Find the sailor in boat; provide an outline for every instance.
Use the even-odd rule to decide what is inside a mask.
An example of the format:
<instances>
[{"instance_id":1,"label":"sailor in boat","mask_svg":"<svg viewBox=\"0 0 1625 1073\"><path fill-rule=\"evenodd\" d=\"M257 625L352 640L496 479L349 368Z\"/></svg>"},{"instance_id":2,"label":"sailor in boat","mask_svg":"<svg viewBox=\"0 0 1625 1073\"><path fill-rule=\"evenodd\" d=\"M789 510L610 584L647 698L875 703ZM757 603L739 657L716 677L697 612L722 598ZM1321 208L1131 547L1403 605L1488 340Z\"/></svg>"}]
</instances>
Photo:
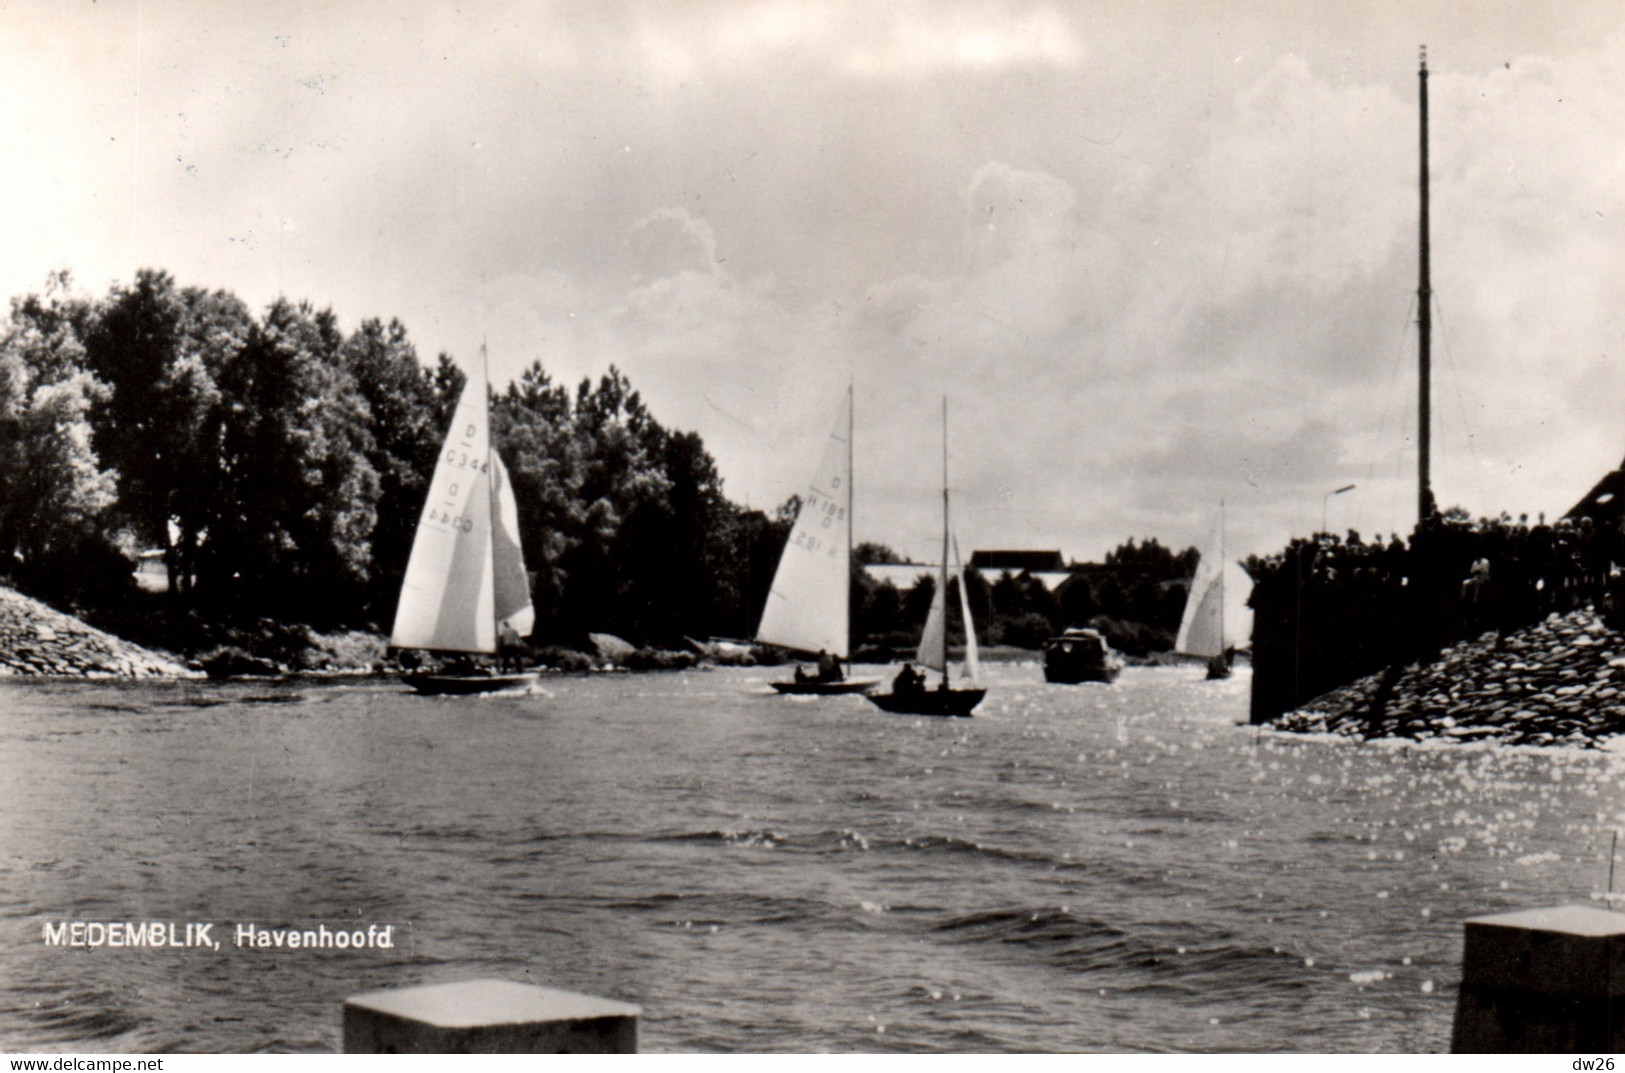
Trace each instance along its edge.
<instances>
[{"instance_id":1,"label":"sailor in boat","mask_svg":"<svg viewBox=\"0 0 1625 1073\"><path fill-rule=\"evenodd\" d=\"M894 680L892 689L895 694L910 694L923 692L924 682L923 676L913 667L912 663L905 663Z\"/></svg>"},{"instance_id":2,"label":"sailor in boat","mask_svg":"<svg viewBox=\"0 0 1625 1073\"><path fill-rule=\"evenodd\" d=\"M844 680L844 675L839 660L824 650L820 650L817 657L817 671L810 674L798 665L795 669L794 676L796 683L836 683Z\"/></svg>"},{"instance_id":3,"label":"sailor in boat","mask_svg":"<svg viewBox=\"0 0 1625 1073\"><path fill-rule=\"evenodd\" d=\"M508 621L504 620L498 624L496 641L498 665L504 672L517 673L524 671L525 655L523 643L517 631Z\"/></svg>"}]
</instances>

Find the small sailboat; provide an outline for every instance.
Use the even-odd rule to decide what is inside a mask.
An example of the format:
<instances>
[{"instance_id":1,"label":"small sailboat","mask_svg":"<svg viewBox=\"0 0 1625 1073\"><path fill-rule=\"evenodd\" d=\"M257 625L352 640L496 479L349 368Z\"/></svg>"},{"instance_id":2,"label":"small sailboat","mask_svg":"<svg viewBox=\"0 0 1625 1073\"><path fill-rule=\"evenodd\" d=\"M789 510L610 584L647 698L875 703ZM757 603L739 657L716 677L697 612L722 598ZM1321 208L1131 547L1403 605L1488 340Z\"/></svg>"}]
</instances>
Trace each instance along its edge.
<instances>
[{"instance_id":1,"label":"small sailboat","mask_svg":"<svg viewBox=\"0 0 1625 1073\"><path fill-rule=\"evenodd\" d=\"M1224 632L1225 599L1224 574L1224 515L1222 503L1219 516L1207 541L1200 550L1200 556L1191 584L1175 643L1175 653L1206 660L1209 680L1230 677L1233 652L1225 643Z\"/></svg>"},{"instance_id":2,"label":"small sailboat","mask_svg":"<svg viewBox=\"0 0 1625 1073\"><path fill-rule=\"evenodd\" d=\"M850 578L852 551L852 445L853 393L850 385L843 410L831 431L791 531L772 583L756 637L756 641L819 656L819 674L810 676L797 669L795 679L770 683L782 694L817 695L862 693L878 684L878 679L851 679L840 673L840 661L850 658Z\"/></svg>"},{"instance_id":3,"label":"small sailboat","mask_svg":"<svg viewBox=\"0 0 1625 1073\"><path fill-rule=\"evenodd\" d=\"M464 654L497 654L502 641L529 635L535 618L518 532L517 507L505 466L491 446L484 348L480 364L468 377L438 459L408 561L391 637L392 647ZM538 676L533 673L482 673L471 667L466 672L407 674L406 681L421 693L468 694L510 690L531 685Z\"/></svg>"},{"instance_id":4,"label":"small sailboat","mask_svg":"<svg viewBox=\"0 0 1625 1073\"><path fill-rule=\"evenodd\" d=\"M927 688L922 678L908 666L899 673L890 692L868 695L871 701L887 712L935 716L969 716L985 697L987 690L976 684L979 677L979 658L974 625L966 592L965 573L956 538L951 535L947 470L947 404L943 402L943 544L937 582L917 653L917 662L942 674L939 686ZM953 574L959 578L959 603L966 634L965 677L971 684L968 688L953 688L950 682L946 637L947 599L950 553L953 560Z\"/></svg>"}]
</instances>

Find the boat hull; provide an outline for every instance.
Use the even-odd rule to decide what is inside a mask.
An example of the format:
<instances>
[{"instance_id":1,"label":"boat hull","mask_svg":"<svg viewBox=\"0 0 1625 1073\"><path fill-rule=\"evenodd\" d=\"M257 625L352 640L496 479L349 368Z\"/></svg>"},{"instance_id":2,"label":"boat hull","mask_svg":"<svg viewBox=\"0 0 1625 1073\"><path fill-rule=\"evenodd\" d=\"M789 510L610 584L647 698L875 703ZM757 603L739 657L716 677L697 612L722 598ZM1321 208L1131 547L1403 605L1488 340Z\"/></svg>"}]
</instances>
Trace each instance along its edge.
<instances>
[{"instance_id":1,"label":"boat hull","mask_svg":"<svg viewBox=\"0 0 1625 1073\"><path fill-rule=\"evenodd\" d=\"M403 676L403 680L421 695L471 695L522 690L535 684L539 677L538 673L528 672L516 674L494 675L473 675L415 674Z\"/></svg>"},{"instance_id":2,"label":"boat hull","mask_svg":"<svg viewBox=\"0 0 1625 1073\"><path fill-rule=\"evenodd\" d=\"M1093 629L1072 629L1046 641L1044 645L1044 674L1047 682L1059 684L1076 684L1086 682L1110 683L1116 680L1122 665L1099 632Z\"/></svg>"},{"instance_id":3,"label":"boat hull","mask_svg":"<svg viewBox=\"0 0 1625 1073\"><path fill-rule=\"evenodd\" d=\"M949 717L969 717L986 695L986 689L943 690L933 689L910 693L898 693L868 694L868 699L883 710L897 714Z\"/></svg>"},{"instance_id":4,"label":"boat hull","mask_svg":"<svg viewBox=\"0 0 1625 1073\"><path fill-rule=\"evenodd\" d=\"M851 679L833 682L774 682L770 683L778 693L788 695L842 695L866 693L880 683L880 679Z\"/></svg>"}]
</instances>

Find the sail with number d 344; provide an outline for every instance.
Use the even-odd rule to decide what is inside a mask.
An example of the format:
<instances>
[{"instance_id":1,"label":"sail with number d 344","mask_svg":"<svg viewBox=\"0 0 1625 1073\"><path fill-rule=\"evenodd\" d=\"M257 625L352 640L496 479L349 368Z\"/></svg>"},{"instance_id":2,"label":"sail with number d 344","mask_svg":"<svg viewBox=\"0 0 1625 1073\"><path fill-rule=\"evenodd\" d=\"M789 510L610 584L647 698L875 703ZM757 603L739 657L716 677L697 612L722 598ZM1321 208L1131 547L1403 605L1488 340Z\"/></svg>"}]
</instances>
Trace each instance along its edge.
<instances>
[{"instance_id":1,"label":"sail with number d 344","mask_svg":"<svg viewBox=\"0 0 1625 1073\"><path fill-rule=\"evenodd\" d=\"M435 468L406 569L391 638L395 647L460 652L496 652L499 623L525 636L535 621L519 539L516 505L505 467L491 448L486 379L483 361L469 374Z\"/></svg>"},{"instance_id":2,"label":"sail with number d 344","mask_svg":"<svg viewBox=\"0 0 1625 1073\"><path fill-rule=\"evenodd\" d=\"M760 642L806 652L824 652L842 660L849 655L849 623L851 527L849 491L852 478L851 445L852 398L850 393L831 431L787 541L768 596L756 638Z\"/></svg>"}]
</instances>

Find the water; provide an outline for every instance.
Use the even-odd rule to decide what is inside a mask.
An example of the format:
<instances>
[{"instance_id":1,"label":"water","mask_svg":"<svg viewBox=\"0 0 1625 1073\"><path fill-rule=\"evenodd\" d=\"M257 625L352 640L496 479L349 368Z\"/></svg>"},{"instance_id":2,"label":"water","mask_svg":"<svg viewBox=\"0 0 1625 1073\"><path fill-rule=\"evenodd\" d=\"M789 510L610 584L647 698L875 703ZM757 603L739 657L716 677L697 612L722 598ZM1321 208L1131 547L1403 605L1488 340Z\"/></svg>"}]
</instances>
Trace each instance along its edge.
<instances>
[{"instance_id":1,"label":"water","mask_svg":"<svg viewBox=\"0 0 1625 1073\"><path fill-rule=\"evenodd\" d=\"M0 686L0 1047L42 1050L319 1051L339 1048L341 1000L364 990L477 977L532 981L640 1003L644 1051L1436 1051L1448 1048L1465 916L1597 898L1607 885L1609 835L1624 822L1621 753L1371 744L1261 734L1244 724L1247 680L1208 684L1197 668L1129 669L1115 686L1047 686L1031 664L993 666L990 698L971 721L890 717L861 700L766 696L767 669L555 679L542 697L420 699L385 681L259 685L69 683ZM45 920L213 922L222 950L66 949L43 943ZM231 945L237 922L273 927L396 924L395 950L246 950Z\"/></svg>"}]
</instances>

